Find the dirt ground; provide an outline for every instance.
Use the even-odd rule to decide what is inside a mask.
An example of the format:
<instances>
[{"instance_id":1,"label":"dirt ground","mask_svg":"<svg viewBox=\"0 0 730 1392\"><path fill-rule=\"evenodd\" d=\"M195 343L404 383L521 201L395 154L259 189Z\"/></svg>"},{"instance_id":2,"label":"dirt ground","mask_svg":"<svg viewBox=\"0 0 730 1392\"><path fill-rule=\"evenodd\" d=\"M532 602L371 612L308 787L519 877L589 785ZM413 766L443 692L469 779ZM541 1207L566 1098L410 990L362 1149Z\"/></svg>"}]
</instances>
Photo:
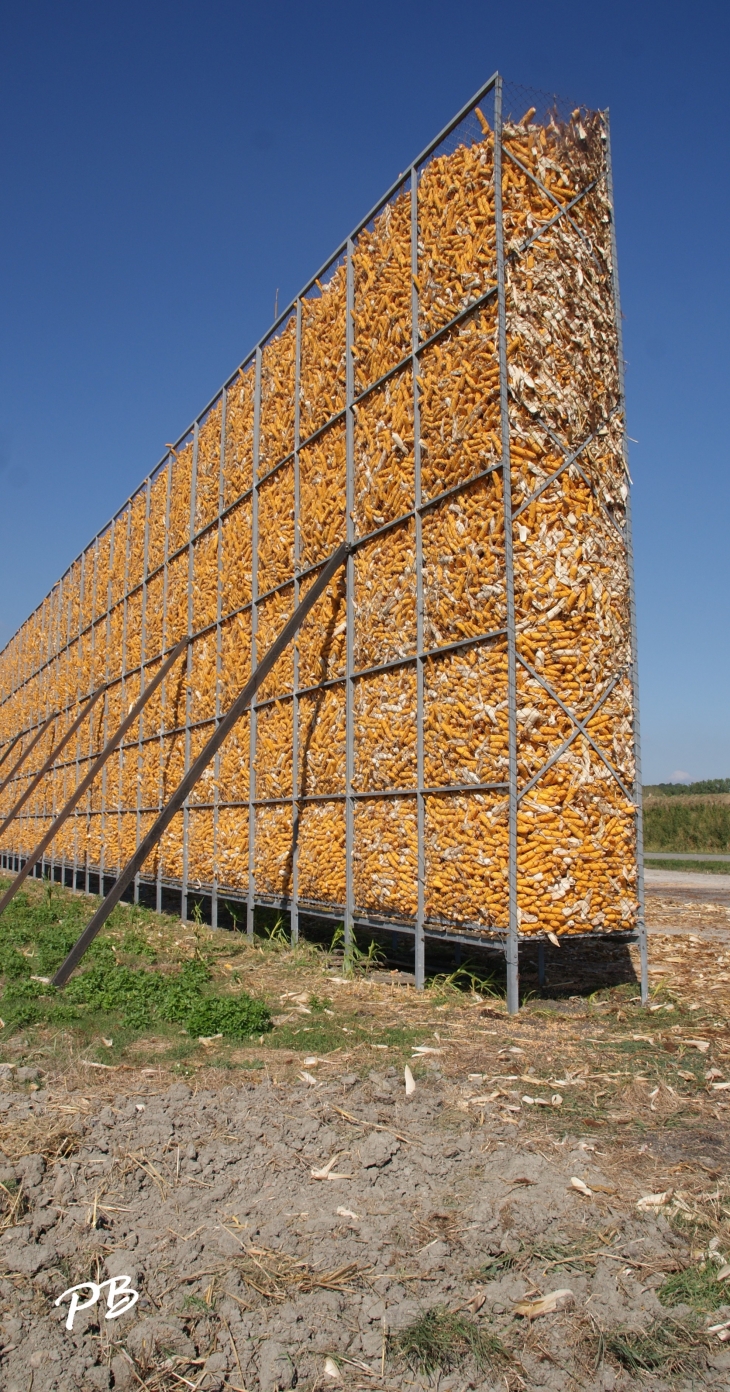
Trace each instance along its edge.
<instances>
[{"instance_id":1,"label":"dirt ground","mask_svg":"<svg viewBox=\"0 0 730 1392\"><path fill-rule=\"evenodd\" d=\"M0 1067L0 1178L7 1205L0 1243L0 1387L5 1392L69 1392L73 1389L247 1389L491 1389L730 1389L730 1347L710 1328L730 1320L722 1273L730 1254L730 1113L730 907L661 887L650 894L651 1004L639 1005L633 948L550 949L547 990L534 992L517 1018L507 1018L502 1000L444 981L418 995L406 973L380 969L349 980L313 955L250 960L296 1047L276 1047L276 1032L216 1062L215 1045L201 1043L184 1064L156 1063L152 1045L141 1059L105 1067L87 1055L68 1059L48 1040L34 1050L22 1034L4 1045ZM66 1329L69 1302L53 1302L75 1283L127 1275L140 1300L120 1318L105 1319L105 1292ZM355 1041L317 1054L307 1048L314 1002ZM387 1026L400 1028L399 1043L369 1042ZM540 1314L539 1300L557 1290L557 1310Z\"/></svg>"}]
</instances>

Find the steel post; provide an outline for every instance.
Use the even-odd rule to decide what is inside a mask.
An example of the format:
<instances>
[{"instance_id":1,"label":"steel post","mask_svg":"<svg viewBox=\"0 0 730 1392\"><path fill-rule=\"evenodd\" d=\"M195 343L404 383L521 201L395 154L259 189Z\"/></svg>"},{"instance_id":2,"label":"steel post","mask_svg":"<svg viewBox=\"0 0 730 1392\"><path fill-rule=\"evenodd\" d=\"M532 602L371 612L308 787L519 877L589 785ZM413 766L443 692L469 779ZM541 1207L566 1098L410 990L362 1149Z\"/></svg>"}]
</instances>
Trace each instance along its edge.
<instances>
[{"instance_id":1,"label":"steel post","mask_svg":"<svg viewBox=\"0 0 730 1392\"><path fill-rule=\"evenodd\" d=\"M196 420L193 433L193 450L191 468L187 587L187 636L192 639L194 614L193 605L194 566L195 559L194 546L197 482L197 470L199 446L199 426ZM188 918L189 839L190 819L189 806L186 799L183 809L181 912L181 918L184 923ZM193 644L190 640L187 651L187 673L185 707L185 727L184 770L186 774L190 766L191 748L191 730L193 659Z\"/></svg>"},{"instance_id":2,"label":"steel post","mask_svg":"<svg viewBox=\"0 0 730 1392\"><path fill-rule=\"evenodd\" d=\"M262 352L258 347L256 355L253 438L252 483L252 543L251 628L251 671L255 670L257 657L258 541L258 504L259 496L258 479L260 443ZM255 892L256 783L255 776L256 742L256 704L252 699L249 712L249 836L248 859L247 922L247 937L252 941L254 932Z\"/></svg>"},{"instance_id":3,"label":"steel post","mask_svg":"<svg viewBox=\"0 0 730 1392\"><path fill-rule=\"evenodd\" d=\"M494 127L494 193L498 294L498 346L500 377L500 396L504 527L506 612L508 667L509 813L509 917L505 951L507 975L507 1007L510 1014L519 1010L519 932L517 886L517 825L518 805L517 782L516 653L513 558L513 532L510 457L509 387L508 378L506 287L502 195L502 77L497 77L495 85Z\"/></svg>"},{"instance_id":4,"label":"steel post","mask_svg":"<svg viewBox=\"0 0 730 1392\"><path fill-rule=\"evenodd\" d=\"M131 502L125 514L126 520L125 565L123 587L123 612L121 670L121 709L125 710L127 695L127 647L130 555L132 543L132 506ZM121 844L124 823L122 809L125 802L125 781L124 774L125 764L129 756L129 751L122 741L118 753L117 810L117 843L116 874L119 874L121 867Z\"/></svg>"},{"instance_id":5,"label":"steel post","mask_svg":"<svg viewBox=\"0 0 730 1392\"><path fill-rule=\"evenodd\" d=\"M292 748L292 798L291 802L292 836L290 934L292 944L299 941L299 896L298 873L299 845L299 701L298 692L299 670L299 644L296 636L293 645ZM302 301L298 298L296 314L294 436L294 607L298 606L300 595L300 449L300 402L302 331Z\"/></svg>"},{"instance_id":6,"label":"steel post","mask_svg":"<svg viewBox=\"0 0 730 1392\"><path fill-rule=\"evenodd\" d=\"M111 651L111 641L112 577L117 539L118 519L114 518L111 525L111 536L109 556L109 573L107 579L106 629L105 640L105 682L108 688L109 678L109 667ZM102 770L100 797L99 824L100 829L99 840L99 892L103 897L106 837L106 795L107 769L105 760ZM108 724L109 720L109 694L108 689L104 700L102 735L103 746L107 745L109 734Z\"/></svg>"},{"instance_id":7,"label":"steel post","mask_svg":"<svg viewBox=\"0 0 730 1392\"><path fill-rule=\"evenodd\" d=\"M151 480L148 479L146 488L143 551L142 589L140 643L140 691L143 691L146 651L149 542L149 523L151 496ZM135 847L139 845L141 829L142 790L144 727L144 713L139 720L136 755L135 798L136 807L135 828ZM138 875L134 882L134 903L138 905L140 884Z\"/></svg>"},{"instance_id":8,"label":"steel post","mask_svg":"<svg viewBox=\"0 0 730 1392\"><path fill-rule=\"evenodd\" d=\"M95 673L97 598L99 588L98 583L98 560L99 542L97 538L94 544L94 565L92 595L92 618L90 668L93 681ZM91 793L89 789L86 799L85 828L84 877L84 888L87 895L90 891L90 864L89 847L91 832ZM84 762L89 768L93 755L93 721L89 727L89 738L87 746L87 756ZM79 781L77 776L77 787Z\"/></svg>"},{"instance_id":9,"label":"steel post","mask_svg":"<svg viewBox=\"0 0 730 1392\"><path fill-rule=\"evenodd\" d=\"M217 566L216 624L216 643L215 721L220 719L220 693L222 662L222 606L223 584L223 513L225 497L225 470L227 390L221 392L221 432L219 453L218 509L217 531L218 535ZM219 784L220 770L220 750L215 755L214 767L213 816L213 853L211 899L211 928L218 928L218 859L220 851L219 838L219 818L220 796Z\"/></svg>"},{"instance_id":10,"label":"steel post","mask_svg":"<svg viewBox=\"0 0 730 1392\"><path fill-rule=\"evenodd\" d=\"M607 190L611 216L611 240L612 278L617 344L620 401L624 413L623 448L626 494L625 538L630 600L631 679L633 700L634 788L637 876L638 923L642 1004L647 1004L649 991L648 976L648 949L645 910L644 866L643 861L643 800L641 755L637 625L632 525L631 491L625 413L625 373L615 221L609 114L608 109L605 113Z\"/></svg>"},{"instance_id":11,"label":"steel post","mask_svg":"<svg viewBox=\"0 0 730 1392\"><path fill-rule=\"evenodd\" d=\"M82 699L82 675L83 669L82 660L82 641L84 606L86 597L87 577L87 553L83 552L81 559L79 609L78 648L78 683L77 690L78 700ZM74 856L73 887L75 891L78 887L77 883L79 860L79 817L74 816ZM73 768L73 778L75 784L79 782L79 742L77 738Z\"/></svg>"},{"instance_id":12,"label":"steel post","mask_svg":"<svg viewBox=\"0 0 730 1392\"><path fill-rule=\"evenodd\" d=\"M353 786L354 766L354 654L355 604L355 558L351 551L346 564L346 646L345 667L346 739L345 764L345 876L344 955L347 964L352 956L355 908L354 879L354 840L355 836ZM354 241L349 239L347 245L346 294L346 533L348 543L351 547L355 538L354 507L355 491L354 444L354 354L355 350Z\"/></svg>"},{"instance_id":13,"label":"steel post","mask_svg":"<svg viewBox=\"0 0 730 1392\"><path fill-rule=\"evenodd\" d=\"M420 335L420 317L418 235L418 170L413 166L410 175L411 217L411 253L412 377L414 428L414 498L416 553L416 605L417 627L416 688L417 818L417 900L414 942L414 969L416 989L423 990L425 983L425 950L424 927L426 908L426 805L424 791L424 689L425 663L423 654L425 646L423 568L423 519L422 510L420 404L418 351Z\"/></svg>"}]
</instances>

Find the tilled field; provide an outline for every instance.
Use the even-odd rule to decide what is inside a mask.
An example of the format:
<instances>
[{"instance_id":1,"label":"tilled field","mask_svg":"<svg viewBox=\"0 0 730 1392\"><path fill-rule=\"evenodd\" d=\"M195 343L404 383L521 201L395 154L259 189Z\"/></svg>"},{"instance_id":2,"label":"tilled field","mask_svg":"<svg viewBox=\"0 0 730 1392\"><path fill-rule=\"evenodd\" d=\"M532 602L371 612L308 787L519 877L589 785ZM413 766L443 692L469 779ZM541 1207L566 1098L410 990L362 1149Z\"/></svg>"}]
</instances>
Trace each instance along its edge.
<instances>
[{"instance_id":1,"label":"tilled field","mask_svg":"<svg viewBox=\"0 0 730 1392\"><path fill-rule=\"evenodd\" d=\"M63 1050L63 1040L17 1036L5 1045L0 1096L0 1176L6 1208L0 1247L2 1330L0 1385L6 1392L63 1392L71 1388L230 1389L336 1388L625 1389L641 1386L730 1389L730 1353L712 1327L730 1319L722 1272L730 1251L727 1003L730 972L722 970L730 912L723 906L652 897L652 1006L640 1007L627 950L602 964L609 988L587 997L582 959L564 948L550 953L548 992L509 1020L500 1000L443 982L418 996L405 976L380 970L350 982L323 963L274 954L255 970L282 1013L271 1036L219 1058L213 1041L178 1066L168 1059L153 1067L154 1039L111 1067ZM70 1285L128 1275L140 1301L116 1320L104 1319L105 1295L65 1328L69 1305L53 1303ZM322 1002L348 1043L318 1054L305 1052L314 1002ZM395 1019L409 1042L382 1044L363 1037L364 1018L378 1038ZM277 1032L286 1028L296 1047L276 1047Z\"/></svg>"}]
</instances>

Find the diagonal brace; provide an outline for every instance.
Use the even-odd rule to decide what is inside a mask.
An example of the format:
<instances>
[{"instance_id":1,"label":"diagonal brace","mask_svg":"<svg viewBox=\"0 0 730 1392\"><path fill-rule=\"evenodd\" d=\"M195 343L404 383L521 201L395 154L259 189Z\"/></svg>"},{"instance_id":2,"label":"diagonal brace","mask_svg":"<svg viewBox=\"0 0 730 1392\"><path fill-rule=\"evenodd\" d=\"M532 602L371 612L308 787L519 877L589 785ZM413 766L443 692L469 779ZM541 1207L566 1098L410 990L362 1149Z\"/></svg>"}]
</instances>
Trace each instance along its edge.
<instances>
[{"instance_id":1,"label":"diagonal brace","mask_svg":"<svg viewBox=\"0 0 730 1392\"><path fill-rule=\"evenodd\" d=\"M53 712L40 727L35 736L16 762L0 786L0 795L14 777L54 720L57 718L57 713Z\"/></svg>"},{"instance_id":2,"label":"diagonal brace","mask_svg":"<svg viewBox=\"0 0 730 1392\"><path fill-rule=\"evenodd\" d=\"M2 835L32 794L45 775L49 771L64 748L93 709L96 703L108 688L107 683L100 687L86 700L80 713L61 739L52 750L46 761L6 817L0 826L0 837Z\"/></svg>"},{"instance_id":3,"label":"diagonal brace","mask_svg":"<svg viewBox=\"0 0 730 1392\"><path fill-rule=\"evenodd\" d=\"M580 191L567 205L562 203L543 183L514 153L506 143L503 147L504 152L521 171L558 209L561 215L566 215L571 226L585 244L589 253L600 269L604 269L593 250L589 238L568 214L574 205L589 193L599 182L598 177Z\"/></svg>"},{"instance_id":4,"label":"diagonal brace","mask_svg":"<svg viewBox=\"0 0 730 1392\"><path fill-rule=\"evenodd\" d=\"M589 733L586 727L602 707L627 669L622 669L616 674L587 715L582 720L565 704L551 687L518 652L517 659L532 678L537 681L574 724L576 728L543 766L532 777L519 793L520 799L525 796L554 763L564 754L580 733L583 735L611 774L628 800L633 803L633 795L629 793L613 766Z\"/></svg>"},{"instance_id":5,"label":"diagonal brace","mask_svg":"<svg viewBox=\"0 0 730 1392\"><path fill-rule=\"evenodd\" d=\"M300 602L274 642L250 676L249 680L215 730L142 841L100 906L53 978L53 986L63 986L148 856L158 842L235 725L251 703L258 689L280 657L295 637L304 620L335 574L346 562L353 548L344 542L333 554L312 586Z\"/></svg>"},{"instance_id":6,"label":"diagonal brace","mask_svg":"<svg viewBox=\"0 0 730 1392\"><path fill-rule=\"evenodd\" d=\"M579 457L597 436L597 430L591 433L575 450L565 456L558 469L546 477L536 489L526 497L512 515L513 523L534 502L541 496L543 492L565 472L571 465L576 464L584 480L593 493L594 491L591 482L577 462ZM549 429L539 416L531 417L549 433ZM556 436L552 436L554 442L561 444Z\"/></svg>"},{"instance_id":7,"label":"diagonal brace","mask_svg":"<svg viewBox=\"0 0 730 1392\"><path fill-rule=\"evenodd\" d=\"M580 455L595 440L616 414L622 410L623 403L619 402L611 410L605 421L571 454L566 456L557 470L546 478L522 503L513 516L513 521L557 479L572 465L576 468L595 500L602 513L611 523L625 543L625 536L619 524L607 508L598 494L595 484L578 461ZM511 392L512 397L516 404L528 412L532 421L543 429L557 447L565 454L567 446L537 412L533 412Z\"/></svg>"},{"instance_id":8,"label":"diagonal brace","mask_svg":"<svg viewBox=\"0 0 730 1392\"><path fill-rule=\"evenodd\" d=\"M0 901L0 915L11 901L34 866L41 857L84 794L88 789L111 755L118 747L128 730L135 722L149 698L158 687L183 651L187 649L190 640L188 635L178 643L134 704L124 719L40 841L31 852L15 879Z\"/></svg>"},{"instance_id":9,"label":"diagonal brace","mask_svg":"<svg viewBox=\"0 0 730 1392\"><path fill-rule=\"evenodd\" d=\"M4 763L18 742L22 739L25 732L21 730L15 737L10 740L8 746L0 757L0 766Z\"/></svg>"}]
</instances>

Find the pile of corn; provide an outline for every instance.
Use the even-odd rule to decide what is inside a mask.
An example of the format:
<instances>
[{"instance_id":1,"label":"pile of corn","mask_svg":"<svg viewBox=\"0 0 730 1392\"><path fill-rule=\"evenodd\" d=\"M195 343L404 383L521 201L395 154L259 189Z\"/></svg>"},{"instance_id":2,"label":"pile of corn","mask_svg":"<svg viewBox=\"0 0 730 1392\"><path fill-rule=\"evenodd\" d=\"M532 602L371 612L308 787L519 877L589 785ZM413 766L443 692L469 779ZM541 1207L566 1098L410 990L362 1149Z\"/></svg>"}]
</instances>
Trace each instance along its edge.
<instances>
[{"instance_id":1,"label":"pile of corn","mask_svg":"<svg viewBox=\"0 0 730 1392\"><path fill-rule=\"evenodd\" d=\"M509 757L504 509L496 297L496 256L493 134L479 112L475 136L432 158L418 175L418 275L412 275L410 182L356 239L353 252L354 530L365 541L354 561L353 707L354 895L359 911L401 917L416 913L418 861L416 690L417 604L416 455L420 455L421 502L449 495L422 512L425 899L427 919L447 926L504 929L507 923ZM108 693L8 832L1 850L30 849L140 691L139 670L189 631L198 635L53 845L54 858L115 873L245 681L294 608L295 576L327 557L346 534L347 266L341 261L239 374L192 435L73 566L0 655L0 741L29 730L0 771L0 784L48 712L62 712L0 797L0 812L6 814L92 689L111 681ZM629 589L623 527L626 496L602 117L594 112L539 124L531 114L504 128L502 160L517 666L518 892L521 932L604 932L633 925L636 915ZM146 867L146 874L242 892L248 888L250 816L256 894L341 907L346 888L346 587L344 573L334 581L259 692L251 781L249 716L242 720ZM419 353L415 379L410 354L414 283L422 343L476 305ZM567 217L555 213L592 184ZM256 431L256 372L260 373L260 420Z\"/></svg>"}]
</instances>

